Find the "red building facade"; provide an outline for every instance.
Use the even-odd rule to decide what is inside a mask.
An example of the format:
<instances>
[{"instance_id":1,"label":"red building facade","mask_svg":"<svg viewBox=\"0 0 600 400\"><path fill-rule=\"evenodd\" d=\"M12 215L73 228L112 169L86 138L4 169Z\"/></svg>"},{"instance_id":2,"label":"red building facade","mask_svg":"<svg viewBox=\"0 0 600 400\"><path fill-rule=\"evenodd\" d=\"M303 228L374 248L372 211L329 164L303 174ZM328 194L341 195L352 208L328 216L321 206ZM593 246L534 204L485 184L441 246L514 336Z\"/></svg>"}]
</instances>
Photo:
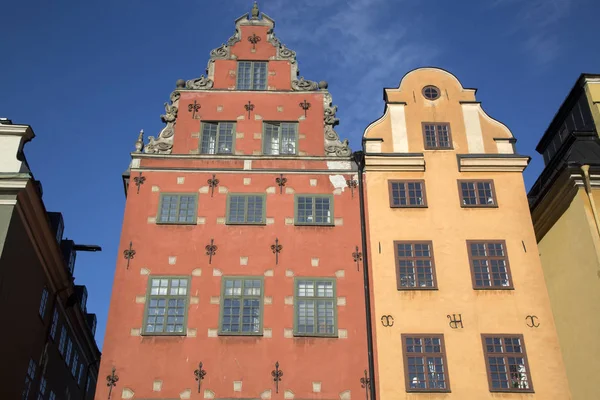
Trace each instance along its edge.
<instances>
[{"instance_id":1,"label":"red building facade","mask_svg":"<svg viewBox=\"0 0 600 400\"><path fill-rule=\"evenodd\" d=\"M333 128L338 122L326 82L315 83L298 76L297 54L280 43L273 33L274 21L254 8L251 13L236 20L236 31L227 43L211 52L206 77L178 82L162 117L167 126L146 144L140 134L126 181L127 199L101 366L100 377L119 376L97 386L96 399L117 398L156 399L270 399L346 399L364 394L360 379L367 368L367 337L362 265L360 261L361 232L356 170L347 141L341 141Z\"/></svg>"}]
</instances>

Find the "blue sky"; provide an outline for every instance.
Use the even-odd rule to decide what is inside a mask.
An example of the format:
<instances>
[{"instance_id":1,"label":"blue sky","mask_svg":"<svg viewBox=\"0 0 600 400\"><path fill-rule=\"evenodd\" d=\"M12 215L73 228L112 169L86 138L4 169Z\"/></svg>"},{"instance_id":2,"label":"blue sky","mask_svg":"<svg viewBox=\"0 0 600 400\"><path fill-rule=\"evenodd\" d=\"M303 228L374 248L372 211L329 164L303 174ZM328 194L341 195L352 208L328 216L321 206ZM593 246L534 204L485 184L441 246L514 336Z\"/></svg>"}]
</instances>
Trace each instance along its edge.
<instances>
[{"instance_id":1,"label":"blue sky","mask_svg":"<svg viewBox=\"0 0 600 400\"><path fill-rule=\"evenodd\" d=\"M42 181L46 207L64 213L67 236L77 242L102 245L103 253L79 254L75 272L77 283L89 286L88 310L98 314L97 342L102 345L115 264L123 249L117 249L125 199L121 179L140 128L148 135L156 135L163 125L158 118L178 78L191 79L204 73L210 50L224 42L234 33L234 19L251 9L251 0L207 1L106 0L100 1L5 1L0 7L0 116L32 126L37 136L26 148L26 155L36 178ZM414 67L435 65L453 72L465 86L479 88L477 97L491 116L507 124L517 138L519 152L534 157L524 176L529 188L541 171L543 162L534 147L580 72L600 73L600 46L597 36L597 17L600 13L598 0L463 0L459 1L359 0L264 0L259 3L261 10L276 20L275 32L285 45L297 51L301 75L310 80L327 80L342 123L337 130L342 138L349 138L352 148L358 150L363 129L383 113L382 87L397 87L402 76Z\"/></svg>"}]
</instances>

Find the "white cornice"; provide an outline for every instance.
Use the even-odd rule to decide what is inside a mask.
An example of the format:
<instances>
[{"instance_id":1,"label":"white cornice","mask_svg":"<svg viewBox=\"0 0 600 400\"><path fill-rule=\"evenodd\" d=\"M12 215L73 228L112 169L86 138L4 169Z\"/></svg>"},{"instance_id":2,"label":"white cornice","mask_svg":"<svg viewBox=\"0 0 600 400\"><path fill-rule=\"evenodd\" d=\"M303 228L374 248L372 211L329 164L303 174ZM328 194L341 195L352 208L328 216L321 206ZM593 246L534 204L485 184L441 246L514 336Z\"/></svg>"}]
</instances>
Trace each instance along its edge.
<instances>
[{"instance_id":1,"label":"white cornice","mask_svg":"<svg viewBox=\"0 0 600 400\"><path fill-rule=\"evenodd\" d=\"M365 172L374 171L425 171L425 160L423 154L407 156L385 156L369 155L367 154L365 158Z\"/></svg>"},{"instance_id":2,"label":"white cornice","mask_svg":"<svg viewBox=\"0 0 600 400\"><path fill-rule=\"evenodd\" d=\"M458 167L460 172L523 172L529 162L530 158L525 156L503 157L491 157L487 155L480 157L458 157Z\"/></svg>"}]
</instances>

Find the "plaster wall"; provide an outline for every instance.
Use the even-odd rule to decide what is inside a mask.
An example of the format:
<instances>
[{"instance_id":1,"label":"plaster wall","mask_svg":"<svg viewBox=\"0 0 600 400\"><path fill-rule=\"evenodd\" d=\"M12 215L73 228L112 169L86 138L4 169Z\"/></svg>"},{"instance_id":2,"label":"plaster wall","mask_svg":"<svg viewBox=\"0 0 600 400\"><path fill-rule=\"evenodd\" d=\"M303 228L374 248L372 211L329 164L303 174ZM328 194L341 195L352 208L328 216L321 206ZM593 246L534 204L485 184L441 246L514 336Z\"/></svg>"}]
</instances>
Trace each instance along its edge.
<instances>
[{"instance_id":1,"label":"plaster wall","mask_svg":"<svg viewBox=\"0 0 600 400\"><path fill-rule=\"evenodd\" d=\"M594 382L600 371L600 362L597 357L589 355L600 354L600 345L597 340L600 335L600 319L594 316L600 315L600 266L594 246L594 241L598 242L598 235L594 231L595 227L590 205L584 189L580 188L567 209L559 218L538 244L547 285L573 399L580 400L600 398L600 389ZM596 201L598 207L600 203Z\"/></svg>"},{"instance_id":2,"label":"plaster wall","mask_svg":"<svg viewBox=\"0 0 600 400\"><path fill-rule=\"evenodd\" d=\"M507 398L557 400L569 399L570 395L531 220L523 179L521 173L503 171L461 172L457 164L457 154L473 153L473 146L469 139L461 102L469 104L470 129L482 130L475 148L483 166L486 155L499 153L493 138L512 138L510 131L502 124L487 116L475 101L474 89L464 89L455 77L445 71L425 67L407 74L402 81L399 89L386 89L387 100L406 102L406 124L408 132L408 152L424 154L425 171L366 171L370 257L373 287L374 314L379 387L379 395L381 399L472 399L488 399ZM406 393L401 334L444 334L450 393ZM489 388L481 334L523 334L534 393L492 393ZM474 290L466 240L505 240L514 290ZM432 241L437 290L397 290L394 248L394 240L419 241ZM390 208L388 182L392 179L424 179L427 202L427 208ZM496 208L461 208L457 179L493 180L497 202ZM448 122L451 126L453 150L424 150L422 122ZM365 131L365 138L382 138L384 152L391 152L393 125L384 117ZM434 101L424 100L420 90L426 85L434 85L441 89L441 97ZM449 316L460 316L464 327L453 329L449 323ZM380 320L383 315L392 315L395 321L393 327L384 327ZM536 315L539 327L528 327L527 316ZM478 123L472 120L478 115Z\"/></svg>"}]
</instances>

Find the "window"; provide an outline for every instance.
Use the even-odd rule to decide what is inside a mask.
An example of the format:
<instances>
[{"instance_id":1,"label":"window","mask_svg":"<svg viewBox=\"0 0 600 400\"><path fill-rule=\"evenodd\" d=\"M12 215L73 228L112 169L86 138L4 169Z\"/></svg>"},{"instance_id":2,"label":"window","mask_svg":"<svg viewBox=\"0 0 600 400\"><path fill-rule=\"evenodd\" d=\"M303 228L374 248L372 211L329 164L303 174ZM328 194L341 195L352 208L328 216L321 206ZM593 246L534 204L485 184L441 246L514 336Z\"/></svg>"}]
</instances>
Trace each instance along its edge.
<instances>
[{"instance_id":1,"label":"window","mask_svg":"<svg viewBox=\"0 0 600 400\"><path fill-rule=\"evenodd\" d=\"M298 336L337 336L337 331L336 288L334 279L320 278L295 278L295 295L294 302L295 311L294 334Z\"/></svg>"},{"instance_id":2,"label":"window","mask_svg":"<svg viewBox=\"0 0 600 400\"><path fill-rule=\"evenodd\" d=\"M265 224L265 194L260 194L256 195L250 194L229 194L227 200L227 224Z\"/></svg>"},{"instance_id":3,"label":"window","mask_svg":"<svg viewBox=\"0 0 600 400\"><path fill-rule=\"evenodd\" d=\"M78 377L77 376L77 371L79 360L79 356L77 352L78 351L74 351L73 361L71 369L71 372L74 378Z\"/></svg>"},{"instance_id":4,"label":"window","mask_svg":"<svg viewBox=\"0 0 600 400\"><path fill-rule=\"evenodd\" d=\"M423 180L417 181L388 181L390 202L390 207L426 207L425 184Z\"/></svg>"},{"instance_id":5,"label":"window","mask_svg":"<svg viewBox=\"0 0 600 400\"><path fill-rule=\"evenodd\" d=\"M423 130L425 142L425 149L452 149L452 144L451 139L450 128L448 123L423 123Z\"/></svg>"},{"instance_id":6,"label":"window","mask_svg":"<svg viewBox=\"0 0 600 400\"><path fill-rule=\"evenodd\" d=\"M508 261L506 253L506 246L504 241L467 241L472 273L473 285L474 289L513 289Z\"/></svg>"},{"instance_id":7,"label":"window","mask_svg":"<svg viewBox=\"0 0 600 400\"><path fill-rule=\"evenodd\" d=\"M68 338L67 341L67 348L65 358L65 362L68 367L70 365L71 357L73 346L73 344L70 338Z\"/></svg>"},{"instance_id":8,"label":"window","mask_svg":"<svg viewBox=\"0 0 600 400\"><path fill-rule=\"evenodd\" d=\"M431 241L420 241L416 242L394 241L396 260L396 266L397 286L398 290L415 289L436 289L437 287L434 270L433 254Z\"/></svg>"},{"instance_id":9,"label":"window","mask_svg":"<svg viewBox=\"0 0 600 400\"><path fill-rule=\"evenodd\" d=\"M56 332L58 324L58 310L56 307L54 310L50 333L52 340L55 340Z\"/></svg>"},{"instance_id":10,"label":"window","mask_svg":"<svg viewBox=\"0 0 600 400\"><path fill-rule=\"evenodd\" d=\"M295 198L295 225L333 225L333 196L327 195L297 195Z\"/></svg>"},{"instance_id":11,"label":"window","mask_svg":"<svg viewBox=\"0 0 600 400\"><path fill-rule=\"evenodd\" d=\"M149 335L185 335L186 329L186 325L189 279L186 277L150 277L149 284L144 326L144 334Z\"/></svg>"},{"instance_id":12,"label":"window","mask_svg":"<svg viewBox=\"0 0 600 400\"><path fill-rule=\"evenodd\" d=\"M83 381L83 377L84 365L85 364L81 363L79 369L79 374L77 379L78 385L82 386L81 385Z\"/></svg>"},{"instance_id":13,"label":"window","mask_svg":"<svg viewBox=\"0 0 600 400\"><path fill-rule=\"evenodd\" d=\"M67 331L66 333L66 327L63 326L61 332L58 349L59 349L59 352L64 358L64 354L65 346Z\"/></svg>"},{"instance_id":14,"label":"window","mask_svg":"<svg viewBox=\"0 0 600 400\"><path fill-rule=\"evenodd\" d=\"M445 351L443 335L420 335L413 334L409 335L402 335L402 339L404 354L404 361L406 385L407 392L417 391L430 392L449 392L450 388L448 376L448 370Z\"/></svg>"},{"instance_id":15,"label":"window","mask_svg":"<svg viewBox=\"0 0 600 400\"><path fill-rule=\"evenodd\" d=\"M470 181L458 180L461 203L461 207L495 207L497 206L493 181Z\"/></svg>"},{"instance_id":16,"label":"window","mask_svg":"<svg viewBox=\"0 0 600 400\"><path fill-rule=\"evenodd\" d=\"M38 396L38 400L44 400L45 396L47 383L46 378L42 376L40 382L40 384Z\"/></svg>"},{"instance_id":17,"label":"window","mask_svg":"<svg viewBox=\"0 0 600 400\"><path fill-rule=\"evenodd\" d=\"M263 127L264 131L263 140L263 153L267 155L292 155L296 154L297 146L297 137L298 123L274 122L264 122Z\"/></svg>"},{"instance_id":18,"label":"window","mask_svg":"<svg viewBox=\"0 0 600 400\"><path fill-rule=\"evenodd\" d=\"M220 334L227 335L262 335L263 289L263 279L260 277L224 277L222 283L222 297Z\"/></svg>"},{"instance_id":19,"label":"window","mask_svg":"<svg viewBox=\"0 0 600 400\"><path fill-rule=\"evenodd\" d=\"M235 123L231 122L202 122L202 132L200 154L231 154L233 151L233 142L235 127Z\"/></svg>"},{"instance_id":20,"label":"window","mask_svg":"<svg viewBox=\"0 0 600 400\"><path fill-rule=\"evenodd\" d=\"M52 391L50 391L49 400L56 400L56 394Z\"/></svg>"},{"instance_id":21,"label":"window","mask_svg":"<svg viewBox=\"0 0 600 400\"><path fill-rule=\"evenodd\" d=\"M161 197L158 223L174 224L195 224L196 220L197 198L196 194L162 194Z\"/></svg>"},{"instance_id":22,"label":"window","mask_svg":"<svg viewBox=\"0 0 600 400\"><path fill-rule=\"evenodd\" d=\"M85 388L86 393L88 393L90 389L91 381L91 376L88 374L86 385L86 390Z\"/></svg>"},{"instance_id":23,"label":"window","mask_svg":"<svg viewBox=\"0 0 600 400\"><path fill-rule=\"evenodd\" d=\"M482 337L487 370L489 387L492 392L500 391L515 392L533 392L532 383L529 374L529 367L522 335L484 335Z\"/></svg>"},{"instance_id":24,"label":"window","mask_svg":"<svg viewBox=\"0 0 600 400\"><path fill-rule=\"evenodd\" d=\"M48 296L48 292L47 288L44 288L42 294L41 301L39 309L39 313L40 317L44 318L47 304Z\"/></svg>"},{"instance_id":25,"label":"window","mask_svg":"<svg viewBox=\"0 0 600 400\"><path fill-rule=\"evenodd\" d=\"M440 92L438 88L434 86L430 85L429 86L425 86L422 91L423 96L427 99L430 100L435 100L439 98L440 96Z\"/></svg>"},{"instance_id":26,"label":"window","mask_svg":"<svg viewBox=\"0 0 600 400\"><path fill-rule=\"evenodd\" d=\"M36 369L36 365L33 359L30 359L30 360L26 374L24 388L22 394L22 398L23 400L27 400L29 398L29 394L31 389L32 382L34 381Z\"/></svg>"},{"instance_id":27,"label":"window","mask_svg":"<svg viewBox=\"0 0 600 400\"><path fill-rule=\"evenodd\" d=\"M238 61L237 80L237 90L267 90L267 62L247 61Z\"/></svg>"}]
</instances>

